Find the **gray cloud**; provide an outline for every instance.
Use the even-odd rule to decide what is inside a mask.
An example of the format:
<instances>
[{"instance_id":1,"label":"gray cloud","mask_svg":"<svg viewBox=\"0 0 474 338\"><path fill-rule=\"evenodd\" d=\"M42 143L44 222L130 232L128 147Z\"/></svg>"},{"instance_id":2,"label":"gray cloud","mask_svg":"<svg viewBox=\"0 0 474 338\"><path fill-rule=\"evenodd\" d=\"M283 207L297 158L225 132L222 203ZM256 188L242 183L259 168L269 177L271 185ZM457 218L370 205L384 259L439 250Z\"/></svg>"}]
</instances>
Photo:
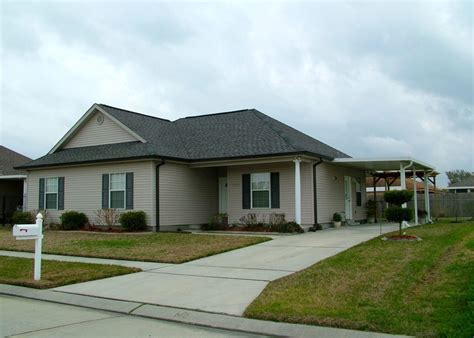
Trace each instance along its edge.
<instances>
[{"instance_id":1,"label":"gray cloud","mask_svg":"<svg viewBox=\"0 0 474 338\"><path fill-rule=\"evenodd\" d=\"M2 116L1 143L33 157L38 157L47 152L93 102L101 102L171 119L197 114L254 107L354 156L366 157L377 156L410 155L432 163L441 171L453 168L474 169L474 144L472 2L336 2L193 3L147 2L84 2L47 3L3 1L2 6Z\"/></svg>"}]
</instances>

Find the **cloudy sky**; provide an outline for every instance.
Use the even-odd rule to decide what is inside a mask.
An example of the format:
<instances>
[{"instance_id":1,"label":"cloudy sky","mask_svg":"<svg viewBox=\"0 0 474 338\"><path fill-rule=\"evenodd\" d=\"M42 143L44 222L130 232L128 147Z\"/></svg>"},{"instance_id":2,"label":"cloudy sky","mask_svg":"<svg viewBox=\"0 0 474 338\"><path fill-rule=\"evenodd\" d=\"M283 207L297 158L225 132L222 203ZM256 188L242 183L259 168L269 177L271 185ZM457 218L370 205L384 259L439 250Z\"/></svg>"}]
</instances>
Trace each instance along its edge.
<instances>
[{"instance_id":1,"label":"cloudy sky","mask_svg":"<svg viewBox=\"0 0 474 338\"><path fill-rule=\"evenodd\" d=\"M440 171L457 168L474 171L473 44L473 2L393 2L320 2L180 2L136 1L38 2L1 0L1 96L0 143L33 158L44 155L95 101L173 120L185 116L248 108L255 108L355 157L381 157L408 155L432 164Z\"/></svg>"}]
</instances>

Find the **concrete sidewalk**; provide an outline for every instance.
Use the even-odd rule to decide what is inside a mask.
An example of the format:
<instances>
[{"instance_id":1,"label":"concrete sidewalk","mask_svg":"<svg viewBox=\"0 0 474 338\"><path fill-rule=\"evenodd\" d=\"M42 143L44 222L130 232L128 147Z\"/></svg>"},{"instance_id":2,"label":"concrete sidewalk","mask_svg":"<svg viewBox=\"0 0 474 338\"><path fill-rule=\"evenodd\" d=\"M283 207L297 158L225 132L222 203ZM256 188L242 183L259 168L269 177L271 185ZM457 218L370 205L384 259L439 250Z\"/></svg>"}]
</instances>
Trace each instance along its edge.
<instances>
[{"instance_id":1,"label":"concrete sidewalk","mask_svg":"<svg viewBox=\"0 0 474 338\"><path fill-rule=\"evenodd\" d=\"M78 262L98 264L114 265L118 265L122 266L139 268L144 271L157 269L168 266L173 265L173 264L149 262L137 261L122 260L112 259L96 258L73 256L60 255L46 254L42 254L42 258L46 260L51 260L71 262ZM0 250L0 256L18 257L29 258L34 258L34 253L26 252L12 251Z\"/></svg>"},{"instance_id":2,"label":"concrete sidewalk","mask_svg":"<svg viewBox=\"0 0 474 338\"><path fill-rule=\"evenodd\" d=\"M154 337L159 333L168 333L168 336L235 336L248 336L252 334L268 336L289 337L317 337L322 338L343 337L363 338L406 337L385 334L325 327L274 322L250 319L227 315L209 313L154 305L144 303L105 299L95 297L70 294L48 290L40 290L16 286L0 284L0 295L4 295L0 300L0 313L2 320L0 330L5 327L4 332L0 331L4 335L23 333L27 336L33 332L30 336L56 336L61 337L78 335L88 337L95 336L149 336L152 328ZM16 299L10 296L28 298L29 304L19 315L15 315L15 308L7 305ZM179 326L164 322L138 322L133 319L137 316L184 324L193 325L193 327L185 326ZM50 307L48 303L30 303L36 301L59 303ZM75 305L82 308L67 307L57 304ZM36 321L31 318L40 318L43 313L45 319ZM142 330L133 331L135 325L139 325ZM95 309L86 312L80 308ZM27 325L27 332L21 330ZM82 320L86 325L77 322ZM220 330L210 330L205 327Z\"/></svg>"},{"instance_id":3,"label":"concrete sidewalk","mask_svg":"<svg viewBox=\"0 0 474 338\"><path fill-rule=\"evenodd\" d=\"M352 226L278 238L274 240L181 264L164 266L138 273L61 287L54 289L56 291L127 301L145 303L241 316L247 307L263 290L269 282L306 268L322 260L379 235L379 226L369 225ZM397 225L384 225L383 232L396 231Z\"/></svg>"},{"instance_id":4,"label":"concrete sidewalk","mask_svg":"<svg viewBox=\"0 0 474 338\"><path fill-rule=\"evenodd\" d=\"M9 296L0 296L0 337L88 337L190 337L258 337L253 334L225 330L148 318L113 312L84 308L80 307Z\"/></svg>"}]
</instances>

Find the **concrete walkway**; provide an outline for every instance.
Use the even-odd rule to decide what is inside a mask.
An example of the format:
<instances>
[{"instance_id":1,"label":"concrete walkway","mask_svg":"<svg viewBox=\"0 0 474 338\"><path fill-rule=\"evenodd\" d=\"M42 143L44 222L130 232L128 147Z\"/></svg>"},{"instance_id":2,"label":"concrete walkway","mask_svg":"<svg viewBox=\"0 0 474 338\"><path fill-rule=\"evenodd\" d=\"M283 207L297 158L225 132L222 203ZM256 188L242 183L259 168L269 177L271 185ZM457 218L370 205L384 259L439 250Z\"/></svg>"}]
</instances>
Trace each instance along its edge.
<instances>
[{"instance_id":1,"label":"concrete walkway","mask_svg":"<svg viewBox=\"0 0 474 338\"><path fill-rule=\"evenodd\" d=\"M118 300L160 305L241 316L246 308L261 292L269 282L308 267L317 262L379 235L379 226L371 225L353 226L277 238L271 241L178 265L161 265L143 272L83 283L56 288L55 291ZM397 230L397 225L383 225L383 233Z\"/></svg>"},{"instance_id":2,"label":"concrete walkway","mask_svg":"<svg viewBox=\"0 0 474 338\"><path fill-rule=\"evenodd\" d=\"M156 269L172 265L172 264L159 263L151 262L135 261L123 260L112 259L94 258L87 257L69 256L62 255L42 254L42 258L46 260L51 260L71 262L78 262L98 264L117 265L122 266L139 268L145 271ZM29 258L34 258L34 253L13 251L0 250L0 256L18 257Z\"/></svg>"}]
</instances>

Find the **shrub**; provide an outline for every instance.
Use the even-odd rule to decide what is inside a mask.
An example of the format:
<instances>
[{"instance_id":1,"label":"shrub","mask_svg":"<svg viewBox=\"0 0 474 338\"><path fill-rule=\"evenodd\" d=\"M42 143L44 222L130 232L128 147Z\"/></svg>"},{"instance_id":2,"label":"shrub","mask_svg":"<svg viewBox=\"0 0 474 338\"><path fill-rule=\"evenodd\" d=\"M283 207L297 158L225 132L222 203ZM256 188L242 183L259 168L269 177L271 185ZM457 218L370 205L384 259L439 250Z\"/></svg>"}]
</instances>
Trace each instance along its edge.
<instances>
[{"instance_id":1,"label":"shrub","mask_svg":"<svg viewBox=\"0 0 474 338\"><path fill-rule=\"evenodd\" d=\"M287 222L287 223L276 225L271 225L270 227L271 231L285 233L296 233L294 232L300 233L304 232L300 225L299 225L295 222Z\"/></svg>"},{"instance_id":2,"label":"shrub","mask_svg":"<svg viewBox=\"0 0 474 338\"><path fill-rule=\"evenodd\" d=\"M338 213L337 212L333 214L333 221L336 222L341 222L342 220L342 216Z\"/></svg>"},{"instance_id":3,"label":"shrub","mask_svg":"<svg viewBox=\"0 0 474 338\"><path fill-rule=\"evenodd\" d=\"M390 191L386 191L384 194L384 199L387 203L399 206L410 201L413 197L413 191L405 190L394 190Z\"/></svg>"},{"instance_id":4,"label":"shrub","mask_svg":"<svg viewBox=\"0 0 474 338\"><path fill-rule=\"evenodd\" d=\"M394 191L386 191L384 194L384 200L388 203L393 205L385 210L385 216L388 221L397 222L399 223L399 234L402 234L402 221L408 221L412 219L412 210L407 208L402 208L401 205L408 202L412 199L414 195L412 191L404 190L396 190Z\"/></svg>"},{"instance_id":5,"label":"shrub","mask_svg":"<svg viewBox=\"0 0 474 338\"><path fill-rule=\"evenodd\" d=\"M35 219L30 212L16 211L15 211L12 216L12 223L15 224L31 224L35 223Z\"/></svg>"},{"instance_id":6,"label":"shrub","mask_svg":"<svg viewBox=\"0 0 474 338\"><path fill-rule=\"evenodd\" d=\"M146 221L146 215L144 211L130 211L121 214L119 220L120 224L126 229L130 231L145 230L147 226Z\"/></svg>"},{"instance_id":7,"label":"shrub","mask_svg":"<svg viewBox=\"0 0 474 338\"><path fill-rule=\"evenodd\" d=\"M61 226L62 230L78 230L86 225L89 221L86 215L83 213L75 211L66 211L60 216Z\"/></svg>"},{"instance_id":8,"label":"shrub","mask_svg":"<svg viewBox=\"0 0 474 338\"><path fill-rule=\"evenodd\" d=\"M120 215L120 212L115 209L111 208L107 209L102 209L95 211L97 223L101 225L106 225L109 227L116 225L118 223Z\"/></svg>"},{"instance_id":9,"label":"shrub","mask_svg":"<svg viewBox=\"0 0 474 338\"><path fill-rule=\"evenodd\" d=\"M240 217L239 221L249 227L255 226L258 224L257 215L256 213L249 213L246 215L242 215L244 216Z\"/></svg>"},{"instance_id":10,"label":"shrub","mask_svg":"<svg viewBox=\"0 0 474 338\"><path fill-rule=\"evenodd\" d=\"M285 218L285 214L283 213L271 213L269 216L269 222L270 226L281 225L282 225L288 222L286 220Z\"/></svg>"},{"instance_id":11,"label":"shrub","mask_svg":"<svg viewBox=\"0 0 474 338\"><path fill-rule=\"evenodd\" d=\"M226 226L227 224L227 214L225 213L221 213L215 215L211 217L208 223L209 224L203 224L200 229L207 231L218 230Z\"/></svg>"},{"instance_id":12,"label":"shrub","mask_svg":"<svg viewBox=\"0 0 474 338\"><path fill-rule=\"evenodd\" d=\"M404 221L409 221L412 219L413 213L412 209L404 208L393 206L391 206L385 210L385 215L387 219L391 221L400 223Z\"/></svg>"}]
</instances>

